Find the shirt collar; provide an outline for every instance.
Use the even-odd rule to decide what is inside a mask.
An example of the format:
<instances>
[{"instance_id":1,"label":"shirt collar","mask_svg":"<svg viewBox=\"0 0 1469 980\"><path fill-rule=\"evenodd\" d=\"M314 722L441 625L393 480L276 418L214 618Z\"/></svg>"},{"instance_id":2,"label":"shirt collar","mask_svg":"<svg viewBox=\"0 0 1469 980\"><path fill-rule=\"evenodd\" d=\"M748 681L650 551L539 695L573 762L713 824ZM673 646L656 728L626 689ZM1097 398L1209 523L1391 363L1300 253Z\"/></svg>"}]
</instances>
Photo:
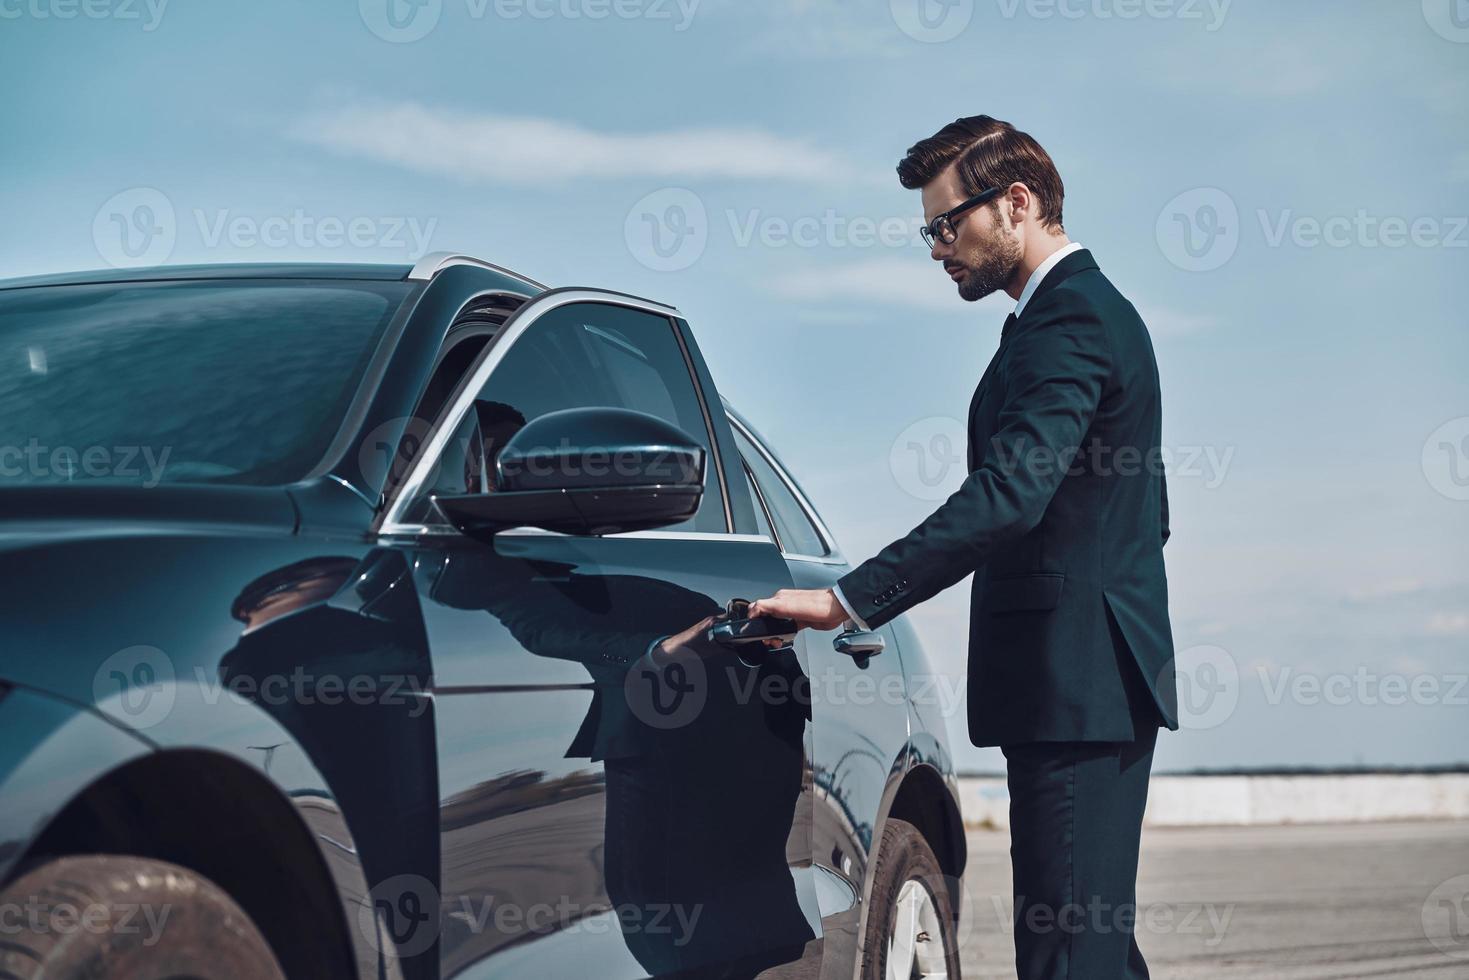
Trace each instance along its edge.
<instances>
[{"instance_id":1,"label":"shirt collar","mask_svg":"<svg viewBox=\"0 0 1469 980\"><path fill-rule=\"evenodd\" d=\"M1076 251L1080 250L1083 246L1076 242L1071 242L1050 255L1035 270L1027 282L1018 300L1014 313L1017 319L1021 316L1025 307L1045 277L1062 259Z\"/></svg>"}]
</instances>

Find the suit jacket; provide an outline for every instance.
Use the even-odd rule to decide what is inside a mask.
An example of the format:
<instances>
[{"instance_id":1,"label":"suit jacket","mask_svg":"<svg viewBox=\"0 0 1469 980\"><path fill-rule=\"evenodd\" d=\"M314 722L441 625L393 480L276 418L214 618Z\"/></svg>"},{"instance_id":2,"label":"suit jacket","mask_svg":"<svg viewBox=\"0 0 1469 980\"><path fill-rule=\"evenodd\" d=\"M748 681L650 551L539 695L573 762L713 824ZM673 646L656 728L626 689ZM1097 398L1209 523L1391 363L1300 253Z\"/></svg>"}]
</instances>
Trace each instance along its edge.
<instances>
[{"instance_id":1,"label":"suit jacket","mask_svg":"<svg viewBox=\"0 0 1469 980\"><path fill-rule=\"evenodd\" d=\"M1149 334L1134 307L1105 278L1085 248L1066 256L1045 276L1018 319L1008 320L999 347L973 395L969 411L968 475L961 487L916 528L837 580L852 609L874 629L973 572L968 650L968 718L971 741L978 746L1043 741L1130 741L1152 727L1178 728L1174 665L1162 547L1169 534L1167 497L1160 452L1161 414L1158 373Z\"/></svg>"}]
</instances>

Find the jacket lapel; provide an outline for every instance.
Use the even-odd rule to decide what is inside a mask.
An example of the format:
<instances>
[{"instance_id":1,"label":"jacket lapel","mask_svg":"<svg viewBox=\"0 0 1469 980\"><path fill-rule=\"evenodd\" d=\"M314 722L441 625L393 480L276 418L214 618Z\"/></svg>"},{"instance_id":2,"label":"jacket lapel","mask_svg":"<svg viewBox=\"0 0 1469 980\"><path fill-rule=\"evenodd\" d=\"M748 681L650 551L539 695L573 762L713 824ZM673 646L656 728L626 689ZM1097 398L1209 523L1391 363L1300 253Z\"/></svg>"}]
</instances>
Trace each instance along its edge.
<instances>
[{"instance_id":1,"label":"jacket lapel","mask_svg":"<svg viewBox=\"0 0 1469 980\"><path fill-rule=\"evenodd\" d=\"M1013 313L1008 316L1002 329L1001 342L975 389L972 395L967 414L967 445L968 467L971 473L977 465L975 421L976 411L997 364L1006 338L1017 320Z\"/></svg>"},{"instance_id":2,"label":"jacket lapel","mask_svg":"<svg viewBox=\"0 0 1469 980\"><path fill-rule=\"evenodd\" d=\"M1008 316L1002 331L1000 345L974 391L969 404L967 419L968 466L971 473L978 466L980 455L978 451L975 417L977 408L989 383L1009 334L1028 313L1036 308L1036 300L1043 294L1074 274L1089 269L1094 270L1098 267L1089 250L1083 248L1066 256L1051 269L1038 285L1028 302L1018 321L1013 313Z\"/></svg>"}]
</instances>

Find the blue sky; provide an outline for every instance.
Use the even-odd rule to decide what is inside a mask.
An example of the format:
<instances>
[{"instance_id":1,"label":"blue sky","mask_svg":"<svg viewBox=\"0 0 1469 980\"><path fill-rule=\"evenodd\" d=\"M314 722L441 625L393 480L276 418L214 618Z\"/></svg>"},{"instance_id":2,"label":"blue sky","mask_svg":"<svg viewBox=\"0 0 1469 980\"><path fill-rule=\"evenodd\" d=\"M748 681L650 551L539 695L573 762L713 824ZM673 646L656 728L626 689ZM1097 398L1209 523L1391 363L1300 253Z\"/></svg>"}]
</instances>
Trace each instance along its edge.
<instances>
[{"instance_id":1,"label":"blue sky","mask_svg":"<svg viewBox=\"0 0 1469 980\"><path fill-rule=\"evenodd\" d=\"M1066 227L1141 310L1154 335L1163 381L1174 533L1167 552L1179 662L1196 700L1185 731L1160 740L1156 766L1432 763L1469 760L1469 330L1469 11L1462 0L1265 3L1234 0L900 0L447 0L224 4L170 0L0 0L0 69L11 96L1 104L0 273L7 276L145 261L408 260L425 249L466 249L551 283L609 286L674 302L691 318L720 386L785 455L855 563L915 525L962 480L963 409L996 344L1007 301L964 304L916 239L918 196L899 187L892 171L904 148L957 116L983 112L1013 121L1049 148L1067 184ZM949 669L963 670L967 582L913 611L926 645ZM997 753L968 751L966 765L998 769Z\"/></svg>"}]
</instances>

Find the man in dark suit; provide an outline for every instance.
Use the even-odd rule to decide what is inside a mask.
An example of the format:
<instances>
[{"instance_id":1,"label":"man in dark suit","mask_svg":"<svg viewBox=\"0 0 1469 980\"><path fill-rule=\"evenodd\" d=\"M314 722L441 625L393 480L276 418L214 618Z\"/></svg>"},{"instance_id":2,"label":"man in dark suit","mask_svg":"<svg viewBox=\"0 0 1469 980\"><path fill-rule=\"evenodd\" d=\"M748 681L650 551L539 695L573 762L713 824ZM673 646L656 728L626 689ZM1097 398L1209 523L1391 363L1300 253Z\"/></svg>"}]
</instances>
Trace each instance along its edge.
<instances>
[{"instance_id":1,"label":"man in dark suit","mask_svg":"<svg viewBox=\"0 0 1469 980\"><path fill-rule=\"evenodd\" d=\"M1016 959L1020 980L1145 978L1149 973L1134 938L1136 867L1151 759L1158 728L1179 728L1162 546L1168 537L1168 505L1161 461L1159 380L1149 335L1136 310L1103 275L1089 252L1068 240L1062 225L1063 184L1050 158L1033 138L985 115L960 119L912 147L897 169L904 187L921 190L925 216L924 238L968 302L1002 290L1018 303L969 404L968 475L960 488L923 522L824 590L782 590L753 604L751 615L783 616L822 630L847 622L874 629L973 572L968 663L968 725L973 744L1002 747L1010 789Z\"/></svg>"}]
</instances>

